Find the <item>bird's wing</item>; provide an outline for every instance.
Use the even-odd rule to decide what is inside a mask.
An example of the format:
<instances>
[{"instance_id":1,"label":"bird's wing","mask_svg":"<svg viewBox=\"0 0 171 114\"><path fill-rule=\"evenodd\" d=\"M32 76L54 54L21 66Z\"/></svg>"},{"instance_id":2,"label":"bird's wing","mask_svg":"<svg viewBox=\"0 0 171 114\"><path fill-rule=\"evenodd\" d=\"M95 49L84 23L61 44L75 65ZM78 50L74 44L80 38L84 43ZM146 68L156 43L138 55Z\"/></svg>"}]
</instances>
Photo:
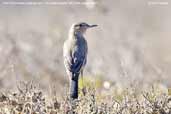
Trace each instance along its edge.
<instances>
[{"instance_id":1,"label":"bird's wing","mask_svg":"<svg viewBox=\"0 0 171 114\"><path fill-rule=\"evenodd\" d=\"M81 55L83 54L79 52L81 51L74 51L72 59L70 69L71 67L71 72L74 72L79 73L81 69L84 64L85 60L85 55Z\"/></svg>"},{"instance_id":2,"label":"bird's wing","mask_svg":"<svg viewBox=\"0 0 171 114\"><path fill-rule=\"evenodd\" d=\"M79 73L86 60L85 52L81 51L83 50L75 49L76 50L72 49L70 50L68 46L65 44L64 45L63 53L64 59L64 63L67 70L74 73Z\"/></svg>"}]
</instances>

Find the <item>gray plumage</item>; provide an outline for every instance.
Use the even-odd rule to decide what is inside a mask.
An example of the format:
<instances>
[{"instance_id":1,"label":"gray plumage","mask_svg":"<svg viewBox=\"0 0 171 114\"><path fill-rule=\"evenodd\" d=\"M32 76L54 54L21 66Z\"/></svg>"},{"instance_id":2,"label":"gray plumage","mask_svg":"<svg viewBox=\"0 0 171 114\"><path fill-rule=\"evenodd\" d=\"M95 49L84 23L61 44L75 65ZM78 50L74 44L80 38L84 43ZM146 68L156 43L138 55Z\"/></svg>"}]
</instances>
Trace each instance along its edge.
<instances>
[{"instance_id":1,"label":"gray plumage","mask_svg":"<svg viewBox=\"0 0 171 114\"><path fill-rule=\"evenodd\" d=\"M80 72L82 74L87 61L87 55L88 49L87 42L84 36L83 35L86 31L89 28L97 26L95 25L91 25L91 26L86 23L80 23L72 25L71 30L70 28L69 38L65 41L63 49L64 64L66 69L67 74L70 78L70 94L71 98L78 98L78 82Z\"/></svg>"}]
</instances>

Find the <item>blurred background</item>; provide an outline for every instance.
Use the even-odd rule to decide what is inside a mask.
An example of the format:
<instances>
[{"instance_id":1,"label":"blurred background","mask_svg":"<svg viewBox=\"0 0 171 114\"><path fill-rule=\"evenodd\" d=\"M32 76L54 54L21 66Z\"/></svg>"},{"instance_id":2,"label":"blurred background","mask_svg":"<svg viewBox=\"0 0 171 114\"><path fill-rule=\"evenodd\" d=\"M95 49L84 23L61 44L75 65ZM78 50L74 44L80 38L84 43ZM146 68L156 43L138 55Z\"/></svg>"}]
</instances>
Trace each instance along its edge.
<instances>
[{"instance_id":1,"label":"blurred background","mask_svg":"<svg viewBox=\"0 0 171 114\"><path fill-rule=\"evenodd\" d=\"M98 28L87 31L86 37L88 42L89 49L88 56L88 62L83 76L89 81L98 79L104 87L108 88L117 85L124 87L131 84L135 84L141 87L148 85L148 84L159 83L165 87L171 87L171 37L171 12L171 5L169 1L143 0L64 0L48 0L30 0L30 2L42 2L43 4L21 4L7 4L7 2L28 2L25 0L0 0L1 4L0 5L0 90L8 90L16 88L16 84L20 81L33 81L41 86L40 87L47 92L50 86L54 86L58 91L63 91L66 84L68 84L68 78L66 75L63 63L62 49L64 41L68 38L68 32L71 25L77 22L86 22L92 24L99 24ZM59 3L62 2L74 2L71 4L44 4L46 2L50 3L55 2Z\"/></svg>"}]
</instances>

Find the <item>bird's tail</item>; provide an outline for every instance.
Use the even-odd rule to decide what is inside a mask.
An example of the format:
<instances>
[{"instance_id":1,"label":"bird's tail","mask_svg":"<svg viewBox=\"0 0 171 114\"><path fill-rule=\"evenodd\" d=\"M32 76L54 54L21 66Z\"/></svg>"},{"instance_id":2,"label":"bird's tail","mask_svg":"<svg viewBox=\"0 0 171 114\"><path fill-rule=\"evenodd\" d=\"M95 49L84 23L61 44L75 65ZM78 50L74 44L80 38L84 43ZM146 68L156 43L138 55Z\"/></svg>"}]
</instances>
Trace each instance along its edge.
<instances>
[{"instance_id":1,"label":"bird's tail","mask_svg":"<svg viewBox=\"0 0 171 114\"><path fill-rule=\"evenodd\" d=\"M77 99L78 97L78 83L79 77L79 73L73 73L71 79L70 92L70 97L74 99Z\"/></svg>"}]
</instances>

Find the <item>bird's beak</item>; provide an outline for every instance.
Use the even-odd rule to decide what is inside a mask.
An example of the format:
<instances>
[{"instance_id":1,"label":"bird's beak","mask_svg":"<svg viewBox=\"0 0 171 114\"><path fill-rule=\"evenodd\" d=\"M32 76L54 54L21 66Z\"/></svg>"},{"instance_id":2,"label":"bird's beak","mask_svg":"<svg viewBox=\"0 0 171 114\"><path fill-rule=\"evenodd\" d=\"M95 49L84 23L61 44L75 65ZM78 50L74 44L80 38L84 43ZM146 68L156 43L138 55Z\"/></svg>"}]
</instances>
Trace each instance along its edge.
<instances>
[{"instance_id":1,"label":"bird's beak","mask_svg":"<svg viewBox=\"0 0 171 114\"><path fill-rule=\"evenodd\" d=\"M97 27L99 25L89 25L89 28Z\"/></svg>"}]
</instances>

